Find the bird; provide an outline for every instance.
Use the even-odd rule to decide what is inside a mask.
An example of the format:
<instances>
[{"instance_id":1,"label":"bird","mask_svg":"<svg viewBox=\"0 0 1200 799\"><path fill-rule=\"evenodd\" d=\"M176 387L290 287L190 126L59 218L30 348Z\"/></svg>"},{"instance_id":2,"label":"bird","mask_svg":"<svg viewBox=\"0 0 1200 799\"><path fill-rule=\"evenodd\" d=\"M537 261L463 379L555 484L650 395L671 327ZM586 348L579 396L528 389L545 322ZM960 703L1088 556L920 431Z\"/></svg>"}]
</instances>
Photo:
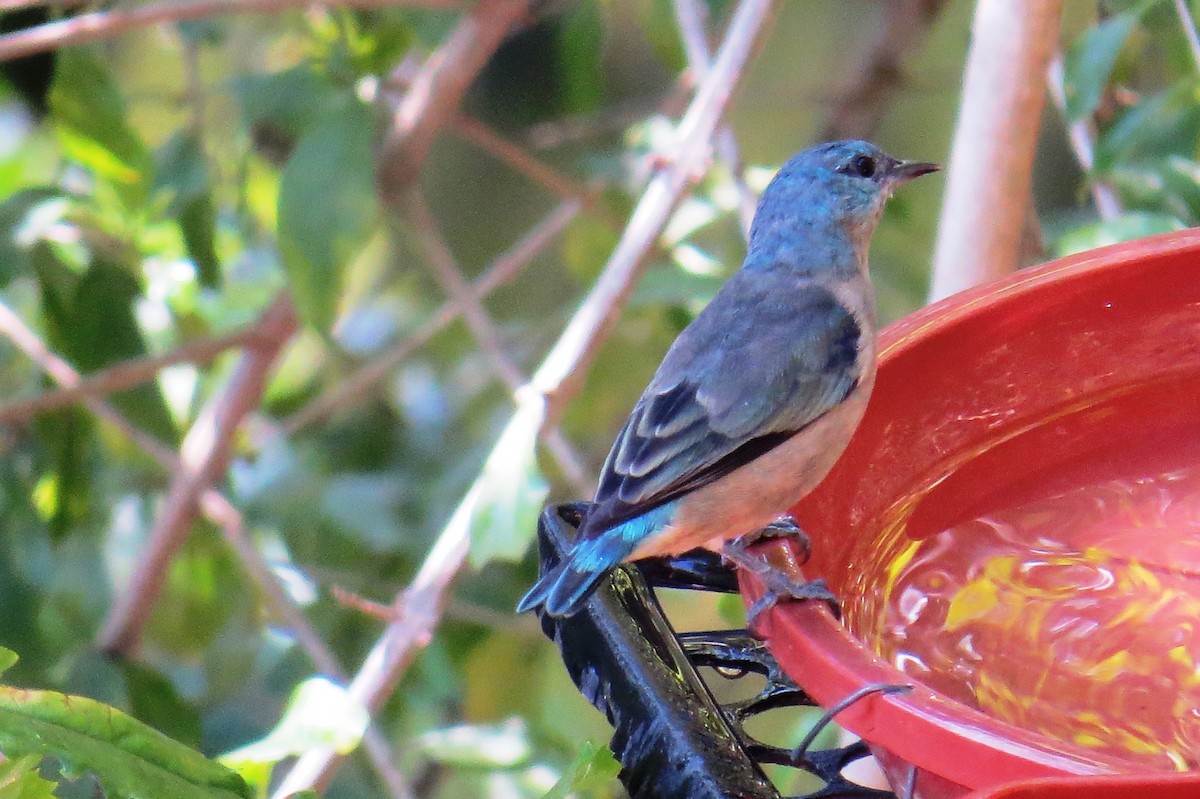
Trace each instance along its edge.
<instances>
[{"instance_id":1,"label":"bird","mask_svg":"<svg viewBox=\"0 0 1200 799\"><path fill-rule=\"evenodd\" d=\"M911 179L939 170L937 164L895 159L865 140L845 140L820 144L789 158L766 187L756 208L744 262L672 344L617 437L604 463L594 499L562 561L541 575L517 605L518 613L536 609L553 618L577 614L606 576L622 562L675 555L701 546L719 552L730 562L764 576L771 604L780 597L833 599L822 583L796 583L746 549L760 535L792 534L808 540L786 511L824 479L848 444L863 415L875 378L876 301L867 266L870 241L892 190Z\"/></svg>"}]
</instances>

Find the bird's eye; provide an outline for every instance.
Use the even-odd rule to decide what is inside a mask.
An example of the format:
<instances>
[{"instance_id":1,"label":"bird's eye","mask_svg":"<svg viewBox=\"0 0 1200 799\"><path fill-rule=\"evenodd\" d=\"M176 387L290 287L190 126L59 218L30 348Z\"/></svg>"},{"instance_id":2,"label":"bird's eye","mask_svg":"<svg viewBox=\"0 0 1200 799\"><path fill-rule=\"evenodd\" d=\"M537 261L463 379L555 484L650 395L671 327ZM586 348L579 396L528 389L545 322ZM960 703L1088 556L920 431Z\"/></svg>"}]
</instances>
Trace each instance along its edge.
<instances>
[{"instance_id":1,"label":"bird's eye","mask_svg":"<svg viewBox=\"0 0 1200 799\"><path fill-rule=\"evenodd\" d=\"M875 160L871 157L867 155L857 155L850 163L850 170L852 173L865 178L870 178L875 174L877 167Z\"/></svg>"}]
</instances>

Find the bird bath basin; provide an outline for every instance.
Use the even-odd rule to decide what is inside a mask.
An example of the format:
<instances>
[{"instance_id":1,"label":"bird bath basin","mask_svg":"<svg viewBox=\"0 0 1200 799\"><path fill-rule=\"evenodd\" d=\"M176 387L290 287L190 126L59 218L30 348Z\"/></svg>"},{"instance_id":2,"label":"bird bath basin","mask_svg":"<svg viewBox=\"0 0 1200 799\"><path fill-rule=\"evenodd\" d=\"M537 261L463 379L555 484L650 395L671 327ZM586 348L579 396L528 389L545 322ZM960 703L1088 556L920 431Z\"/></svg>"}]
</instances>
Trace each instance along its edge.
<instances>
[{"instance_id":1,"label":"bird bath basin","mask_svg":"<svg viewBox=\"0 0 1200 799\"><path fill-rule=\"evenodd\" d=\"M898 790L915 765L917 797L941 799L1040 777L1011 797L1082 796L1110 775L1131 773L1097 795L1138 797L1189 781L1200 796L1200 764L1200 231L1187 231L1068 257L951 298L891 325L881 334L879 379L863 424L831 476L794 511L814 542L805 577L823 577L844 603L844 624L817 603L786 603L767 614L759 626L780 662L815 700L828 707L871 683L912 684L909 693L867 696L838 715L839 722L867 740ZM782 565L795 555L786 543L759 545ZM745 584L750 600L759 587Z\"/></svg>"}]
</instances>

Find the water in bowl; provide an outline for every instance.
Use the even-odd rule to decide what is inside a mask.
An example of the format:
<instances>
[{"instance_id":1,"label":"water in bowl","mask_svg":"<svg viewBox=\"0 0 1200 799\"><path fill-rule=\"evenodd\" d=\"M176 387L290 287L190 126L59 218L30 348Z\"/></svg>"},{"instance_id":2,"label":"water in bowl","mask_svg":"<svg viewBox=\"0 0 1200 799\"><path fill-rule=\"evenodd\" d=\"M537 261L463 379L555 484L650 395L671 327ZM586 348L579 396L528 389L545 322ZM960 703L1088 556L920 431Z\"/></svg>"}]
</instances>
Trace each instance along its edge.
<instances>
[{"instance_id":1,"label":"water in bowl","mask_svg":"<svg viewBox=\"0 0 1200 799\"><path fill-rule=\"evenodd\" d=\"M997 440L956 461L963 475L938 475L894 508L888 531L861 563L845 616L853 632L899 669L948 696L1002 720L1099 752L1131 758L1151 767L1185 770L1200 765L1200 413L1195 413L1200 379L1168 380L1080 407L1019 431L999 432ZM975 455L990 463L970 474ZM1012 490L1000 485L1011 472Z\"/></svg>"}]
</instances>

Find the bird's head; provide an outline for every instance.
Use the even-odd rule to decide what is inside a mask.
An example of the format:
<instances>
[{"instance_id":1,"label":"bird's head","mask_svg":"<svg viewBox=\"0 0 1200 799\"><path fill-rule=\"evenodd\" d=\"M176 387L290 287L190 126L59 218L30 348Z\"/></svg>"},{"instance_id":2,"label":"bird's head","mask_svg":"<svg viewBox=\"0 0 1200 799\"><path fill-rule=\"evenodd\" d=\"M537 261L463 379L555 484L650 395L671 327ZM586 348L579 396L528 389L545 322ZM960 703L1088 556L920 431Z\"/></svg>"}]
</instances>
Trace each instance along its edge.
<instances>
[{"instance_id":1,"label":"bird's head","mask_svg":"<svg viewBox=\"0 0 1200 799\"><path fill-rule=\"evenodd\" d=\"M809 251L815 259L825 260L827 254L819 251L829 242L836 240L849 244L860 261L865 262L867 248L886 201L896 187L912 179L939 170L937 164L900 160L888 155L871 143L860 140L846 140L817 145L794 156L779 171L762 195L751 232L751 250L794 252L801 255Z\"/></svg>"}]
</instances>

